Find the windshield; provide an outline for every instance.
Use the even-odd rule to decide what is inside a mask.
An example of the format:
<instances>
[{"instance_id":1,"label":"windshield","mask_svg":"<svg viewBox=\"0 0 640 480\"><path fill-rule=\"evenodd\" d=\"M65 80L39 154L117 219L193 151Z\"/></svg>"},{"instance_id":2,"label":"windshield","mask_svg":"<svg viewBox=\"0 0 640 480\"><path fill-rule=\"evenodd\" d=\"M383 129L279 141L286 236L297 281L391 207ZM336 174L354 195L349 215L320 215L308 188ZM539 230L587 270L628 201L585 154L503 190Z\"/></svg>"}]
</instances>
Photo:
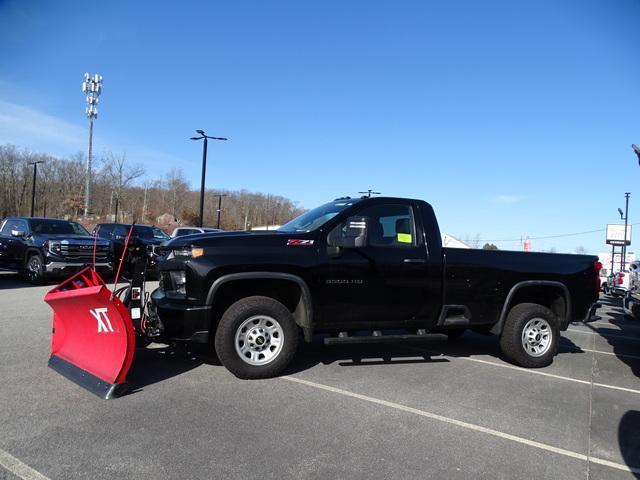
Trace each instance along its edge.
<instances>
[{"instance_id":1,"label":"windshield","mask_svg":"<svg viewBox=\"0 0 640 480\"><path fill-rule=\"evenodd\" d=\"M292 220L279 228L278 231L283 232L308 232L317 229L346 208L351 206L359 200L354 199L346 199L328 203L309 211Z\"/></svg>"},{"instance_id":2,"label":"windshield","mask_svg":"<svg viewBox=\"0 0 640 480\"><path fill-rule=\"evenodd\" d=\"M66 235L77 235L88 236L90 235L86 229L81 225L77 223L63 220L47 219L31 219L29 222L32 234L42 234L55 235L59 234Z\"/></svg>"},{"instance_id":3,"label":"windshield","mask_svg":"<svg viewBox=\"0 0 640 480\"><path fill-rule=\"evenodd\" d=\"M135 230L139 238L146 239L154 239L165 240L170 239L170 236L168 235L158 227L140 226L136 226Z\"/></svg>"}]
</instances>

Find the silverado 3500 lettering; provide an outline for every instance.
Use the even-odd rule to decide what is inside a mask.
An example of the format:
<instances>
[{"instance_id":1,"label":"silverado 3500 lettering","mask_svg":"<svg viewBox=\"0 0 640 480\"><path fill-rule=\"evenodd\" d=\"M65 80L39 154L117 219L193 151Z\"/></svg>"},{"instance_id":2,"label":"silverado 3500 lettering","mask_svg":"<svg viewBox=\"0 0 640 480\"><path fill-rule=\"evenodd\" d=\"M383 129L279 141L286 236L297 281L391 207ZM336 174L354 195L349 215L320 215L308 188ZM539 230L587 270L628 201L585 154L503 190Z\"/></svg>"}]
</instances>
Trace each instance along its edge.
<instances>
[{"instance_id":1,"label":"silverado 3500 lettering","mask_svg":"<svg viewBox=\"0 0 640 480\"><path fill-rule=\"evenodd\" d=\"M264 378L279 374L293 358L301 335L309 343L314 334L326 334L325 343L345 343L426 338L433 334L456 336L468 329L498 335L502 351L509 360L524 367L542 367L551 363L558 349L560 333L572 321L588 318L597 306L600 264L595 256L443 248L438 224L432 207L424 201L399 198L373 198L351 199L347 196L307 212L273 232L234 232L183 236L166 243L167 255L158 262L161 284L151 297L151 310L160 324L160 336L171 341L212 342L223 365L240 378Z\"/></svg>"}]
</instances>

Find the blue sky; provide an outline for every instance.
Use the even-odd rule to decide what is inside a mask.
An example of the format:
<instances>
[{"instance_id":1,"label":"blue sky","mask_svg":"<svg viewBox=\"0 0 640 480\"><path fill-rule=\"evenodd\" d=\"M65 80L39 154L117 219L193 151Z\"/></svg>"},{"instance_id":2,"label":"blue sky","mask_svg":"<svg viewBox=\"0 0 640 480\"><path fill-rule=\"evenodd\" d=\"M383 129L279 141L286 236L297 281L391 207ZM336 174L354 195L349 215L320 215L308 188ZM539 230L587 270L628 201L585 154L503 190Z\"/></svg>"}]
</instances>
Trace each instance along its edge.
<instances>
[{"instance_id":1,"label":"blue sky","mask_svg":"<svg viewBox=\"0 0 640 480\"><path fill-rule=\"evenodd\" d=\"M635 206L640 169L629 144L640 143L640 2L635 0L601 1L487 1L305 2L263 1L191 2L127 1L95 2L0 0L0 142L65 156L86 149L87 127L80 84L85 70L105 76L95 140L96 152L126 151L129 159L143 163L149 177L158 177L178 165L196 188L200 172L201 144L187 140L197 127L231 140L209 145L208 188L246 189L284 195L309 208L339 196L371 188L389 195L423 198L435 206L443 230L460 237L480 237L487 240L545 236L594 230L618 221L617 207L624 207L624 191L632 192L629 222L640 221ZM534 250L551 248L571 252L583 245L591 254L606 250L603 231L585 235L533 241ZM518 242L497 242L503 248L518 248Z\"/></svg>"}]
</instances>

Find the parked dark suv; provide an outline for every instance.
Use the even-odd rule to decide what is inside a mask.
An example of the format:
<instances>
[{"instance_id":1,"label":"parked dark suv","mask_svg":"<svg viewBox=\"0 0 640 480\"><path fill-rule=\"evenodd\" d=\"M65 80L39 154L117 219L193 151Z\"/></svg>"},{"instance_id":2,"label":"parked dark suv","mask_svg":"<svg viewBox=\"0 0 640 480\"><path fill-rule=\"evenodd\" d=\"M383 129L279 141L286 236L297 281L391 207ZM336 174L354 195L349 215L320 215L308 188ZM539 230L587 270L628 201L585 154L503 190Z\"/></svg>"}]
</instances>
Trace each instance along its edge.
<instances>
[{"instance_id":1,"label":"parked dark suv","mask_svg":"<svg viewBox=\"0 0 640 480\"><path fill-rule=\"evenodd\" d=\"M33 284L40 284L47 278L68 276L93 263L94 253L94 242L96 250L95 255L96 269L104 273L109 273L112 269L110 241L94 239L83 226L75 222L60 219L42 218L9 217L3 221L0 227L0 269L26 273Z\"/></svg>"},{"instance_id":2,"label":"parked dark suv","mask_svg":"<svg viewBox=\"0 0 640 480\"><path fill-rule=\"evenodd\" d=\"M135 224L130 241L130 245L140 244L147 247L150 256L149 267L154 269L157 256L157 247L166 240L170 240L169 236L159 228L154 226ZM116 263L120 260L131 224L104 223L96 225L94 232L102 239L109 240L112 245L113 258Z\"/></svg>"}]
</instances>

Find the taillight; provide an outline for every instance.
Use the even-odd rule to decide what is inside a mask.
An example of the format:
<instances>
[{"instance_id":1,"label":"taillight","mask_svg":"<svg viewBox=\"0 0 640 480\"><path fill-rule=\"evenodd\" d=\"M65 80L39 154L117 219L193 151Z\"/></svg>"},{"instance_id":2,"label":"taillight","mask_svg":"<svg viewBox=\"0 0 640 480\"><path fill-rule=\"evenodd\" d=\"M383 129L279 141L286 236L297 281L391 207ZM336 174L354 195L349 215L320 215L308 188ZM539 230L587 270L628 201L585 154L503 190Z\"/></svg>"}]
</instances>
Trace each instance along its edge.
<instances>
[{"instance_id":1,"label":"taillight","mask_svg":"<svg viewBox=\"0 0 640 480\"><path fill-rule=\"evenodd\" d=\"M623 280L625 275L624 273L619 273L617 279L617 283L618 285L622 285L623 284Z\"/></svg>"},{"instance_id":2,"label":"taillight","mask_svg":"<svg viewBox=\"0 0 640 480\"><path fill-rule=\"evenodd\" d=\"M601 288L601 281L599 273L603 266L601 262L597 261L594 262L594 266L596 273L596 292L599 293Z\"/></svg>"}]
</instances>

